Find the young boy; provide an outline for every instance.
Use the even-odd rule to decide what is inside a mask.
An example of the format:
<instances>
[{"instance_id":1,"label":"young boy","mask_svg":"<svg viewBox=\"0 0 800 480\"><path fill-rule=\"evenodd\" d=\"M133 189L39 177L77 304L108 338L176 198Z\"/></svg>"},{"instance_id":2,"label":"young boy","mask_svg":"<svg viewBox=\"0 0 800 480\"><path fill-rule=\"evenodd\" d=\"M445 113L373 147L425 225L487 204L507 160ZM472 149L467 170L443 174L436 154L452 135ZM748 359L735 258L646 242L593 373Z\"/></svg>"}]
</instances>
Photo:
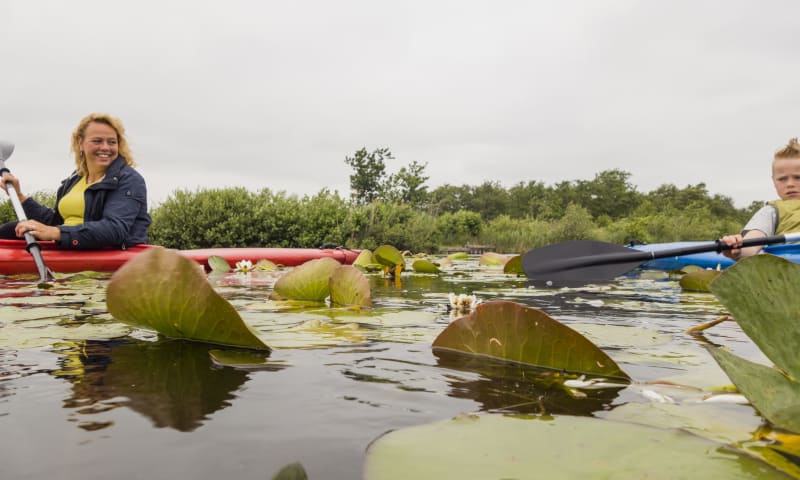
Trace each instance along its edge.
<instances>
[{"instance_id":1,"label":"young boy","mask_svg":"<svg viewBox=\"0 0 800 480\"><path fill-rule=\"evenodd\" d=\"M752 238L800 231L800 145L797 138L789 140L788 145L775 153L772 165L772 180L780 200L772 201L755 213L745 226L741 234L725 236L720 240L734 249L723 251L724 255L735 260L759 253L763 246L740 248L744 238Z\"/></svg>"}]
</instances>

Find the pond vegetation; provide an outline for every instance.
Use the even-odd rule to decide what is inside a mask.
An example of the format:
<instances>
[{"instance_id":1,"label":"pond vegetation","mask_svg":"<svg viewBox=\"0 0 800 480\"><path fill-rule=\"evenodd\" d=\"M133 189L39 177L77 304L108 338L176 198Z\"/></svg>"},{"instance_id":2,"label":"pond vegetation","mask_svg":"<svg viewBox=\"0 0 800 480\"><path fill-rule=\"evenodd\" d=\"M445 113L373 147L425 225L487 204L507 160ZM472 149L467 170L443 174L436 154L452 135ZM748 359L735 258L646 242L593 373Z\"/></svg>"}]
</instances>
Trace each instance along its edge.
<instances>
[{"instance_id":1,"label":"pond vegetation","mask_svg":"<svg viewBox=\"0 0 800 480\"><path fill-rule=\"evenodd\" d=\"M318 262L293 269L237 269L219 265L209 274L164 249L150 249L112 276L86 273L62 277L48 289L39 288L26 277L0 277L0 424L5 434L0 472L4 478L78 475L86 479L121 477L264 478L307 471L308 478L524 478L532 472L547 477L673 478L682 471L689 476L740 478L800 477L797 446L798 370L792 348L798 337L794 291L799 267L767 255L741 262L709 284L713 293L681 289L677 277L661 272L638 272L610 283L558 289L535 288L494 257L458 259L428 258L421 269L396 268L421 259L398 259L390 252L365 260L363 270ZM685 330L729 314L737 318L692 335ZM759 294L767 284L774 295Z\"/></svg>"}]
</instances>

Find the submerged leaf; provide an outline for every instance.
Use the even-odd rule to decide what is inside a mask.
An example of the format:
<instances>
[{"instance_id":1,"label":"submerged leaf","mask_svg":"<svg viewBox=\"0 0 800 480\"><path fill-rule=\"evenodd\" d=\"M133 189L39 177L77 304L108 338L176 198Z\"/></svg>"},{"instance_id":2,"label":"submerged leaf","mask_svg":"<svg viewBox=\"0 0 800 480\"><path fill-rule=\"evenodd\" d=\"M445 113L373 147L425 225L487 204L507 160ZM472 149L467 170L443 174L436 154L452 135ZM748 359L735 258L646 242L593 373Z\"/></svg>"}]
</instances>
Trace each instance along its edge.
<instances>
[{"instance_id":1,"label":"submerged leaf","mask_svg":"<svg viewBox=\"0 0 800 480\"><path fill-rule=\"evenodd\" d=\"M800 383L787 378L784 374L775 369L743 359L719 347L708 347L709 351L731 380L757 410L775 426L790 431L800 433Z\"/></svg>"},{"instance_id":2,"label":"submerged leaf","mask_svg":"<svg viewBox=\"0 0 800 480\"><path fill-rule=\"evenodd\" d=\"M438 349L459 351L473 355L487 356L546 368L625 379L629 378L608 355L581 334L550 317L540 310L509 301L493 301L479 304L471 314L455 321L442 331L433 343L434 353Z\"/></svg>"},{"instance_id":3,"label":"submerged leaf","mask_svg":"<svg viewBox=\"0 0 800 480\"><path fill-rule=\"evenodd\" d=\"M112 277L107 289L107 302L109 313L118 320L139 327L154 330L168 337L194 340L211 343L265 350L270 350L243 321L233 306L214 291L204 275L197 267L197 263L182 256L175 251L155 246L136 256L121 267Z\"/></svg>"},{"instance_id":4,"label":"submerged leaf","mask_svg":"<svg viewBox=\"0 0 800 480\"><path fill-rule=\"evenodd\" d=\"M412 269L416 272L420 273L424 273L437 274L442 272L435 264L428 260L421 259L413 262L412 265Z\"/></svg>"},{"instance_id":5,"label":"submerged leaf","mask_svg":"<svg viewBox=\"0 0 800 480\"><path fill-rule=\"evenodd\" d=\"M333 258L326 257L305 262L280 278L274 285L274 291L283 298L292 300L323 301L330 295L329 279L332 274L341 264Z\"/></svg>"},{"instance_id":6,"label":"submerged leaf","mask_svg":"<svg viewBox=\"0 0 800 480\"><path fill-rule=\"evenodd\" d=\"M715 270L707 270L703 269L688 273L682 276L679 283L683 291L710 292L709 286L712 281L719 277L722 272Z\"/></svg>"},{"instance_id":7,"label":"submerged leaf","mask_svg":"<svg viewBox=\"0 0 800 480\"><path fill-rule=\"evenodd\" d=\"M343 266L339 266L332 274L329 280L331 301L331 306L352 306L371 307L371 293L368 279L356 268L352 266L347 265Z\"/></svg>"},{"instance_id":8,"label":"submerged leaf","mask_svg":"<svg viewBox=\"0 0 800 480\"><path fill-rule=\"evenodd\" d=\"M742 329L771 361L796 379L800 381L800 357L797 353L797 342L800 337L800 296L797 289L800 284L800 265L770 254L762 254L746 258L729 268L716 280L710 286L712 292L729 311Z\"/></svg>"}]
</instances>

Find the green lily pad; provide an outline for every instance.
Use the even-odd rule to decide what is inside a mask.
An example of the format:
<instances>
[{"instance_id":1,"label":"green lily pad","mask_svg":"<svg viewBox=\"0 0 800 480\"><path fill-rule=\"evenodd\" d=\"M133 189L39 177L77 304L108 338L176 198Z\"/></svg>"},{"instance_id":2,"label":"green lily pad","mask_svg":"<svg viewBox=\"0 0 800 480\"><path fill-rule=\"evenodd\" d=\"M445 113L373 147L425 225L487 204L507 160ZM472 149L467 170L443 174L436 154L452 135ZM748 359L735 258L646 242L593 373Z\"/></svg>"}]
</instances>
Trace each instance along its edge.
<instances>
[{"instance_id":1,"label":"green lily pad","mask_svg":"<svg viewBox=\"0 0 800 480\"><path fill-rule=\"evenodd\" d=\"M283 298L293 300L302 300L323 302L330 294L329 280L333 272L342 265L334 259L326 257L309 261L297 267L281 277L274 285L274 292Z\"/></svg>"},{"instance_id":2,"label":"green lily pad","mask_svg":"<svg viewBox=\"0 0 800 480\"><path fill-rule=\"evenodd\" d=\"M541 367L587 374L630 379L607 354L578 332L555 320L540 310L510 301L493 301L479 304L472 313L453 322L439 334L433 343L434 352L441 349L491 357Z\"/></svg>"},{"instance_id":3,"label":"green lily pad","mask_svg":"<svg viewBox=\"0 0 800 480\"><path fill-rule=\"evenodd\" d=\"M217 272L222 273L229 272L231 269L230 264L224 258L220 256L212 255L206 260L212 272Z\"/></svg>"},{"instance_id":4,"label":"green lily pad","mask_svg":"<svg viewBox=\"0 0 800 480\"><path fill-rule=\"evenodd\" d=\"M784 374L776 369L752 362L732 354L720 347L708 347L709 351L717 362L741 392L760 413L775 426L784 429L794 432L800 432L800 383L787 378Z\"/></svg>"},{"instance_id":5,"label":"green lily pad","mask_svg":"<svg viewBox=\"0 0 800 480\"><path fill-rule=\"evenodd\" d=\"M504 265L503 272L507 274L513 274L524 275L524 270L522 264L522 255L517 255L510 258Z\"/></svg>"},{"instance_id":6,"label":"green lily pad","mask_svg":"<svg viewBox=\"0 0 800 480\"><path fill-rule=\"evenodd\" d=\"M337 268L332 274L329 279L331 303L332 306L349 306L372 307L370 286L368 280L361 271L352 266L344 265Z\"/></svg>"},{"instance_id":7,"label":"green lily pad","mask_svg":"<svg viewBox=\"0 0 800 480\"><path fill-rule=\"evenodd\" d=\"M704 269L691 272L684 275L680 279L679 284L684 291L708 292L710 291L709 286L712 281L719 277L722 272L721 271Z\"/></svg>"},{"instance_id":8,"label":"green lily pad","mask_svg":"<svg viewBox=\"0 0 800 480\"><path fill-rule=\"evenodd\" d=\"M463 415L449 420L393 431L375 440L368 448L364 468L364 480L414 479L419 480L452 478L463 479L582 478L637 478L660 479L689 478L786 478L783 474L756 459L714 442L674 429L664 430L639 425L592 418L566 416L514 417L495 415Z\"/></svg>"},{"instance_id":9,"label":"green lily pad","mask_svg":"<svg viewBox=\"0 0 800 480\"><path fill-rule=\"evenodd\" d=\"M267 259L261 259L255 264L254 269L260 271L275 271L279 269L278 265L271 261Z\"/></svg>"},{"instance_id":10,"label":"green lily pad","mask_svg":"<svg viewBox=\"0 0 800 480\"><path fill-rule=\"evenodd\" d=\"M382 245L375 249L373 253L373 259L378 263L384 266L392 268L398 265L405 265L405 259L399 250L390 245Z\"/></svg>"},{"instance_id":11,"label":"green lily pad","mask_svg":"<svg viewBox=\"0 0 800 480\"><path fill-rule=\"evenodd\" d=\"M374 264L375 262L371 251L367 249L362 249L352 264L353 266L366 268L369 264Z\"/></svg>"},{"instance_id":12,"label":"green lily pad","mask_svg":"<svg viewBox=\"0 0 800 480\"><path fill-rule=\"evenodd\" d=\"M447 258L448 258L452 260L465 260L469 259L469 256L467 252L455 252L450 254Z\"/></svg>"},{"instance_id":13,"label":"green lily pad","mask_svg":"<svg viewBox=\"0 0 800 480\"><path fill-rule=\"evenodd\" d=\"M800 379L800 357L797 353L797 342L800 337L800 297L797 292L800 282L800 265L770 254L762 254L746 258L729 268L716 280L710 286L712 292L729 311L742 329L774 364L786 371L795 379Z\"/></svg>"},{"instance_id":14,"label":"green lily pad","mask_svg":"<svg viewBox=\"0 0 800 480\"><path fill-rule=\"evenodd\" d=\"M412 264L412 268L415 272L422 273L437 274L442 272L433 262L423 259L419 260L415 260Z\"/></svg>"},{"instance_id":15,"label":"green lily pad","mask_svg":"<svg viewBox=\"0 0 800 480\"><path fill-rule=\"evenodd\" d=\"M484 266L504 266L509 259L509 257L505 255L499 254L495 252L485 252L480 256L479 261L479 265Z\"/></svg>"},{"instance_id":16,"label":"green lily pad","mask_svg":"<svg viewBox=\"0 0 800 480\"><path fill-rule=\"evenodd\" d=\"M242 319L232 305L215 292L204 275L197 267L197 263L182 256L177 251L156 247L136 256L121 267L112 277L107 289L107 300L108 310L115 319L134 326L153 330L168 337L265 350L270 350Z\"/></svg>"}]
</instances>

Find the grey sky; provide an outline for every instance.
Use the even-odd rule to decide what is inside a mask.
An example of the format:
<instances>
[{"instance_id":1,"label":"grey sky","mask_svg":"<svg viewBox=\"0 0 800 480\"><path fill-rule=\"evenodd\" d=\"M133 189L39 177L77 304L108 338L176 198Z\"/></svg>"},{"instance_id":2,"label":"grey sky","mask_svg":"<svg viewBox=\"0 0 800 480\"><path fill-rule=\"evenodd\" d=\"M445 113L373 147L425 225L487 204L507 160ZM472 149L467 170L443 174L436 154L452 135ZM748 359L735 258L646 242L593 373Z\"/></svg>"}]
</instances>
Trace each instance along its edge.
<instances>
[{"instance_id":1,"label":"grey sky","mask_svg":"<svg viewBox=\"0 0 800 480\"><path fill-rule=\"evenodd\" d=\"M17 144L8 166L21 178L23 191L52 190L73 169L68 150L70 133L81 117L92 111L109 112L124 121L140 169L148 183L151 205L164 201L173 190L232 185L310 195L326 187L348 196L350 170L343 159L359 148L389 147L397 158L386 166L391 173L415 160L428 163L429 186L472 184L494 179L507 187L519 181L538 180L550 185L562 180L591 179L599 171L616 168L628 171L640 192L668 182L680 187L705 181L710 191L734 197L738 207L774 197L769 172L773 152L800 133L800 71L796 34L800 3L795 0L735 1L438 1L187 1L3 0L0 4L0 138Z\"/></svg>"}]
</instances>

